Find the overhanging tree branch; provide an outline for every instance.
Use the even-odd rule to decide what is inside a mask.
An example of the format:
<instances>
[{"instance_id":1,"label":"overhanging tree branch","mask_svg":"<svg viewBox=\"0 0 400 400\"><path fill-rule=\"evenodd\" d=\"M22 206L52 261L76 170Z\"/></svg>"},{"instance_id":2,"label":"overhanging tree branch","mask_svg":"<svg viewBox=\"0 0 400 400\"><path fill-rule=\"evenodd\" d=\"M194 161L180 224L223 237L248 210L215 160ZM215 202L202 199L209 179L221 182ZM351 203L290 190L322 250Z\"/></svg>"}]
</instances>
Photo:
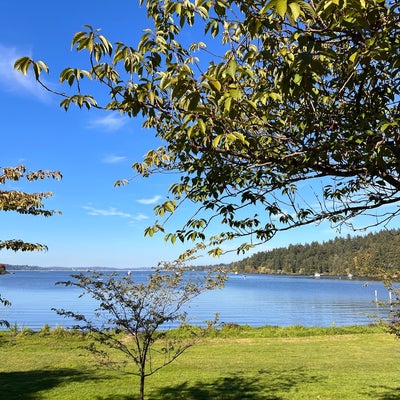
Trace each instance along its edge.
<instances>
[{"instance_id":1,"label":"overhanging tree branch","mask_svg":"<svg viewBox=\"0 0 400 400\"><path fill-rule=\"evenodd\" d=\"M162 172L177 172L182 177L170 187L172 197L155 209L158 215L174 214L181 209L180 202L191 202L198 207L191 219L175 232L166 232L166 226L158 222L147 230L148 235L163 230L168 241L185 240L218 242L253 235L262 243L278 232L327 220L335 225L352 224L355 217L377 211L376 226L398 216L398 207L385 211L384 206L397 205L400 195L399 131L400 65L400 27L399 6L397 1L350 0L346 2L278 0L263 4L255 2L203 0L192 2L147 0L145 4L152 24L137 45L118 43L114 46L96 30L90 27L74 36L73 45L79 51L85 50L89 53L87 70L68 68L61 72L61 81L66 81L77 92L61 101L66 110L72 102L82 106L117 110L131 117L142 115L145 127L153 129L165 145L147 153L143 161L133 164L134 171L145 177ZM89 78L105 87L109 95L109 103L100 105L90 96L81 94L80 80ZM25 57L16 62L16 68L26 74L31 67L38 81L45 65ZM186 27L194 27L204 32L201 43L187 44L184 36ZM218 225L222 226L220 235L209 236L206 232ZM307 198L302 188L307 183L314 199ZM252 247L253 243L240 245L238 250ZM214 254L220 254L222 249L216 248Z\"/></svg>"}]
</instances>

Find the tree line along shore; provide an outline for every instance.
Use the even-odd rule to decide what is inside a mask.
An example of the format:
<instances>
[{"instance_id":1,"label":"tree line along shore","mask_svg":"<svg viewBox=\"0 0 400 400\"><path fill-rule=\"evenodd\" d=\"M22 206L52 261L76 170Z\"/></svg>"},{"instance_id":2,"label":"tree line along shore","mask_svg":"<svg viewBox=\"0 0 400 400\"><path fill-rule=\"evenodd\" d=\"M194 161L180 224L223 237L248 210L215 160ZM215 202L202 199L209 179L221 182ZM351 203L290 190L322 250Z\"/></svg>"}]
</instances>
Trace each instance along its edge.
<instances>
[{"instance_id":1,"label":"tree line along shore","mask_svg":"<svg viewBox=\"0 0 400 400\"><path fill-rule=\"evenodd\" d=\"M385 274L395 276L400 269L400 229L392 229L364 235L340 237L321 243L316 241L306 244L292 244L287 247L277 248L267 251L258 252L253 255L231 263L217 265L232 271L242 273L290 274L303 275L311 275L317 274L332 276L345 276L349 275L363 277L381 277ZM57 267L45 268L37 266L0 264L4 266L4 271L17 270L75 270L72 268L63 268ZM105 268L93 267L97 270L117 270L110 267ZM216 266L197 266L196 269L208 269Z\"/></svg>"},{"instance_id":2,"label":"tree line along shore","mask_svg":"<svg viewBox=\"0 0 400 400\"><path fill-rule=\"evenodd\" d=\"M287 247L260 252L229 265L229 269L242 273L296 274L312 275L316 273L325 275L340 276L349 275L358 276L381 277L385 274L396 275L400 268L400 230L385 230L365 235L340 237L321 243L315 241L308 244L294 244Z\"/></svg>"}]
</instances>

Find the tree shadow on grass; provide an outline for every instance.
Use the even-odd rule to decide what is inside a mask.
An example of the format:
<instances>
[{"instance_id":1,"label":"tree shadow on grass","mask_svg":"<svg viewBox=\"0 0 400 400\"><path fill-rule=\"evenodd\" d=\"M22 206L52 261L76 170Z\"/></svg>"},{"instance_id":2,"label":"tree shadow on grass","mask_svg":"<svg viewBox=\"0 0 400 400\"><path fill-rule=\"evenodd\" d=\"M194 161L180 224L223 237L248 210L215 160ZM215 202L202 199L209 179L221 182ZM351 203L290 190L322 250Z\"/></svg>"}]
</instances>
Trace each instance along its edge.
<instances>
[{"instance_id":1,"label":"tree shadow on grass","mask_svg":"<svg viewBox=\"0 0 400 400\"><path fill-rule=\"evenodd\" d=\"M116 394L104 396L97 396L90 399L91 400L129 400L136 399L135 394L137 397L137 394L135 392L134 394L128 395L120 395Z\"/></svg>"},{"instance_id":2,"label":"tree shadow on grass","mask_svg":"<svg viewBox=\"0 0 400 400\"><path fill-rule=\"evenodd\" d=\"M205 383L199 381L190 383L186 382L179 385L166 387L151 393L151 399L174 400L207 400L211 399L216 400L281 400L283 395L299 384L310 383L314 384L321 380L321 377L313 376L309 375L303 370L296 369L288 371L272 371L260 370L256 376L243 373L244 374L237 373L231 376L223 376L214 381Z\"/></svg>"},{"instance_id":3,"label":"tree shadow on grass","mask_svg":"<svg viewBox=\"0 0 400 400\"><path fill-rule=\"evenodd\" d=\"M116 394L105 396L97 396L90 400L131 400L136 398L138 398L133 395L138 395L135 393L132 395L114 395Z\"/></svg>"},{"instance_id":4,"label":"tree shadow on grass","mask_svg":"<svg viewBox=\"0 0 400 400\"><path fill-rule=\"evenodd\" d=\"M42 370L18 371L12 372L0 372L0 386L2 395L5 395L7 400L18 400L22 399L27 400L34 399L38 399L38 392L49 390L59 385L66 385L72 382L80 382L97 379L99 379L88 373L82 373L82 371L73 369L66 368L64 369L60 369L50 370L46 369Z\"/></svg>"},{"instance_id":5,"label":"tree shadow on grass","mask_svg":"<svg viewBox=\"0 0 400 400\"><path fill-rule=\"evenodd\" d=\"M391 387L383 386L372 386L372 390L368 393L366 394L370 397L376 400L400 400L400 387L395 388ZM381 392L381 393L377 393L377 392Z\"/></svg>"}]
</instances>

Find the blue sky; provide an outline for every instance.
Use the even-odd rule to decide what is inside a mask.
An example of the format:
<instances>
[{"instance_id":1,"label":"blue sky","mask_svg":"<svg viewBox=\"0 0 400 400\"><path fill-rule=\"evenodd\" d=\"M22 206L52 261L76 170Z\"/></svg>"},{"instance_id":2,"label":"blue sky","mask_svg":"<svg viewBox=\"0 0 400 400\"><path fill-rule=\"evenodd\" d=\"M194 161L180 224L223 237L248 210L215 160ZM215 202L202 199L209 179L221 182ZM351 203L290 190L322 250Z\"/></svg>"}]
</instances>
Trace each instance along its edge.
<instances>
[{"instance_id":1,"label":"blue sky","mask_svg":"<svg viewBox=\"0 0 400 400\"><path fill-rule=\"evenodd\" d=\"M62 210L62 214L47 218L20 215L0 212L1 240L17 238L32 242L45 243L49 248L48 252L28 253L1 251L0 263L76 267L108 266L132 268L153 267L161 260L172 260L184 250L183 246L166 244L160 236L152 238L144 237L143 230L154 221L153 206L165 197L172 177L158 176L145 180L138 177L125 187L114 188L115 180L133 177L132 163L141 159L145 152L156 144L154 133L141 127L140 119L127 119L117 115L71 108L67 113L59 107L59 99L43 91L33 80L13 71L12 66L16 58L25 55L45 61L50 67L50 75L46 77L46 82L56 88L59 71L68 66L74 66L82 60L70 47L72 36L86 24L102 29L102 33L113 42L121 41L135 45L145 27L149 26L144 9L140 9L136 1L105 1L72 3L49 0L38 2L23 0L19 2L3 2L0 17L0 52L1 166L15 166L22 163L32 170L41 169L60 170L64 176L61 182L44 181L27 185L18 182L5 188L31 191L52 191L55 195L46 201L46 208ZM278 236L256 252L290 244L329 240L337 236L337 232L324 224L292 231ZM242 257L231 253L219 259L201 258L198 263L228 262ZM184 216L177 215L170 226L179 226ZM196 41L196 31L191 35Z\"/></svg>"}]
</instances>

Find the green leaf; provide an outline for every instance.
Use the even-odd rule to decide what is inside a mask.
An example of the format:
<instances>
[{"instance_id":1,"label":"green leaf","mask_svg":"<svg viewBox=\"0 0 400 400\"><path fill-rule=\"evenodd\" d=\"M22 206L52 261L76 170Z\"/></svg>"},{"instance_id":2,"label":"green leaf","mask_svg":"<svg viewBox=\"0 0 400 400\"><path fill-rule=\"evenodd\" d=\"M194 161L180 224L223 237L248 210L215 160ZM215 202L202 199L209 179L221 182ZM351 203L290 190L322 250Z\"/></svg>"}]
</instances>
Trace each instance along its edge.
<instances>
[{"instance_id":1,"label":"green leaf","mask_svg":"<svg viewBox=\"0 0 400 400\"><path fill-rule=\"evenodd\" d=\"M223 254L223 250L221 248L217 247L218 248L212 248L212 249L208 251L208 254L214 257L218 257L222 255Z\"/></svg>"},{"instance_id":2,"label":"green leaf","mask_svg":"<svg viewBox=\"0 0 400 400\"><path fill-rule=\"evenodd\" d=\"M148 236L152 237L153 236L155 232L153 228L151 227L147 227L144 232L144 236Z\"/></svg>"},{"instance_id":3,"label":"green leaf","mask_svg":"<svg viewBox=\"0 0 400 400\"><path fill-rule=\"evenodd\" d=\"M165 202L162 207L164 208L164 210L169 212L172 213L175 211L176 205L175 201L171 200L170 200L166 202Z\"/></svg>"},{"instance_id":4,"label":"green leaf","mask_svg":"<svg viewBox=\"0 0 400 400\"><path fill-rule=\"evenodd\" d=\"M224 135L219 135L214 138L212 143L214 148L217 148L223 136Z\"/></svg>"},{"instance_id":5,"label":"green leaf","mask_svg":"<svg viewBox=\"0 0 400 400\"><path fill-rule=\"evenodd\" d=\"M278 14L283 18L284 18L287 11L287 9L288 5L287 0L275 0L275 9Z\"/></svg>"},{"instance_id":6,"label":"green leaf","mask_svg":"<svg viewBox=\"0 0 400 400\"><path fill-rule=\"evenodd\" d=\"M14 64L14 68L18 71L22 72L24 74L22 75L27 75L28 70L31 62L31 59L28 57L22 57L18 59L17 59Z\"/></svg>"},{"instance_id":7,"label":"green leaf","mask_svg":"<svg viewBox=\"0 0 400 400\"><path fill-rule=\"evenodd\" d=\"M292 2L288 4L289 8L290 8L292 17L294 21L297 21L301 13L301 9L299 5L300 4L294 3L296 2Z\"/></svg>"},{"instance_id":8,"label":"green leaf","mask_svg":"<svg viewBox=\"0 0 400 400\"><path fill-rule=\"evenodd\" d=\"M206 125L202 119L201 118L196 122L198 122L198 126L201 133L204 135L206 134L206 129L207 131Z\"/></svg>"},{"instance_id":9,"label":"green leaf","mask_svg":"<svg viewBox=\"0 0 400 400\"><path fill-rule=\"evenodd\" d=\"M159 83L159 86L161 90L164 90L167 86L169 82L169 78L170 78L168 74L164 73L162 74L161 75L161 79Z\"/></svg>"},{"instance_id":10,"label":"green leaf","mask_svg":"<svg viewBox=\"0 0 400 400\"><path fill-rule=\"evenodd\" d=\"M242 143L247 145L248 144L249 144L245 137L242 133L238 132L234 132L234 134L238 140Z\"/></svg>"},{"instance_id":11,"label":"green leaf","mask_svg":"<svg viewBox=\"0 0 400 400\"><path fill-rule=\"evenodd\" d=\"M127 185L130 182L126 179L120 179L122 180L118 180L114 183L114 187L118 187Z\"/></svg>"},{"instance_id":12,"label":"green leaf","mask_svg":"<svg viewBox=\"0 0 400 400\"><path fill-rule=\"evenodd\" d=\"M213 77L211 76L205 76L207 79L208 83L212 89L218 92L220 92L222 87L220 82Z\"/></svg>"},{"instance_id":13,"label":"green leaf","mask_svg":"<svg viewBox=\"0 0 400 400\"><path fill-rule=\"evenodd\" d=\"M354 52L350 55L349 60L350 62L355 63L356 59L357 60L359 53L360 52L356 51Z\"/></svg>"},{"instance_id":14,"label":"green leaf","mask_svg":"<svg viewBox=\"0 0 400 400\"><path fill-rule=\"evenodd\" d=\"M242 92L238 89L230 89L229 91L229 95L234 99L236 100L241 98L242 96Z\"/></svg>"},{"instance_id":15,"label":"green leaf","mask_svg":"<svg viewBox=\"0 0 400 400\"><path fill-rule=\"evenodd\" d=\"M295 74L294 79L293 77L293 81L296 85L300 85L302 81L303 77L303 76L299 74Z\"/></svg>"},{"instance_id":16,"label":"green leaf","mask_svg":"<svg viewBox=\"0 0 400 400\"><path fill-rule=\"evenodd\" d=\"M100 35L99 34L98 38L101 42L103 46L104 52L111 56L112 52L112 46L111 44L104 36Z\"/></svg>"},{"instance_id":17,"label":"green leaf","mask_svg":"<svg viewBox=\"0 0 400 400\"><path fill-rule=\"evenodd\" d=\"M282 95L278 93L274 92L270 92L272 93L269 93L269 97L276 101L281 101L282 99Z\"/></svg>"},{"instance_id":18,"label":"green leaf","mask_svg":"<svg viewBox=\"0 0 400 400\"><path fill-rule=\"evenodd\" d=\"M236 61L235 59L231 59L228 64L227 67L227 74L233 78L235 78L236 71L237 67Z\"/></svg>"},{"instance_id":19,"label":"green leaf","mask_svg":"<svg viewBox=\"0 0 400 400\"><path fill-rule=\"evenodd\" d=\"M154 92L150 91L148 93L148 98L149 102L153 104L155 99L155 97Z\"/></svg>"},{"instance_id":20,"label":"green leaf","mask_svg":"<svg viewBox=\"0 0 400 400\"><path fill-rule=\"evenodd\" d=\"M224 107L225 111L229 113L231 109L232 103L232 99L233 101L232 97L226 97L224 103Z\"/></svg>"}]
</instances>

